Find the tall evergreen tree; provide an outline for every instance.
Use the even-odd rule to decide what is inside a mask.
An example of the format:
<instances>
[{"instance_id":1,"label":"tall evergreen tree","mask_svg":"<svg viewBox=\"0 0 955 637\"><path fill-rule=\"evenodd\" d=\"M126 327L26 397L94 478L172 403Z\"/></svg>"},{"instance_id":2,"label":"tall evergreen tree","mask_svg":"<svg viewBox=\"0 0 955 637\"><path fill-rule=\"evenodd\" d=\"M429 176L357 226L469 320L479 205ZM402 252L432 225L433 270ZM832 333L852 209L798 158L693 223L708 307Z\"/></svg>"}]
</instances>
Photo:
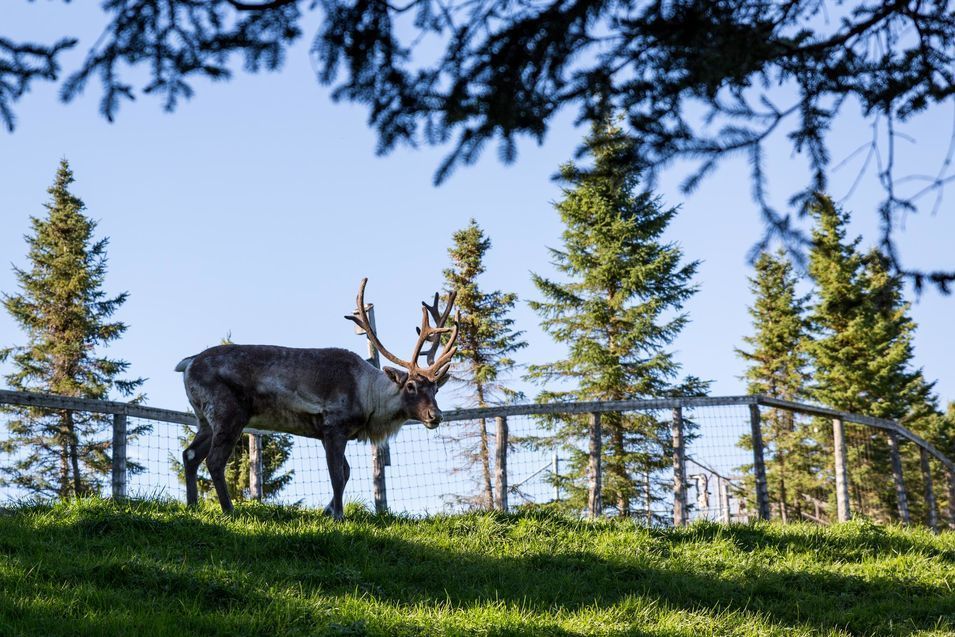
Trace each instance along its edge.
<instances>
[{"instance_id":1,"label":"tall evergreen tree","mask_svg":"<svg viewBox=\"0 0 955 637\"><path fill-rule=\"evenodd\" d=\"M458 352L454 378L471 404L481 407L513 397L514 393L501 380L516 365L511 355L528 345L522 338L523 331L514 330L514 320L509 316L517 301L517 294L497 290L489 292L481 291L477 279L485 270L484 258L492 243L475 220L471 219L467 226L453 234L453 245L448 251L452 264L444 273L447 289L456 291L458 337L457 344ZM489 440L486 419L474 421L471 433L475 444L468 445L465 459L468 465L480 467L480 492L475 502L479 507L489 509L493 507L494 499Z\"/></svg>"},{"instance_id":2,"label":"tall evergreen tree","mask_svg":"<svg viewBox=\"0 0 955 637\"><path fill-rule=\"evenodd\" d=\"M69 190L75 179L65 158L60 164L52 188L45 218L31 217L32 233L27 237L29 269L13 268L21 291L3 295L3 305L26 333L28 344L0 349L0 359L12 358L14 369L5 379L12 389L104 400L114 388L123 396L131 396L142 384L144 379L122 379L130 363L98 355L95 350L120 338L128 327L124 323L110 320L127 298L127 292L109 298L103 289L107 268L107 238L94 239L96 223L84 215L85 204ZM56 413L32 408L17 409L8 424L9 436L0 446L10 462L2 468L3 482L42 496L72 497L96 492L110 467L111 429L107 417L65 411ZM128 432L136 436L138 428Z\"/></svg>"},{"instance_id":3,"label":"tall evergreen tree","mask_svg":"<svg viewBox=\"0 0 955 637\"><path fill-rule=\"evenodd\" d=\"M738 349L737 353L749 364L745 374L748 392L794 401L804 398L810 376L808 371L806 306L809 296L800 296L796 289L798 280L784 252L775 254L761 253L755 263L755 274L750 280L750 288L755 298L749 312L753 320L754 335L743 338L750 351ZM763 441L771 458L765 467L770 495L778 504L780 517L786 522L794 515L799 519L802 506L802 494L814 491L819 460L818 449L809 442L805 424L797 420L791 411L770 409L763 416ZM743 447L752 449L752 439L746 435L741 442Z\"/></svg>"},{"instance_id":4,"label":"tall evergreen tree","mask_svg":"<svg viewBox=\"0 0 955 637\"><path fill-rule=\"evenodd\" d=\"M846 240L846 230L849 214L835 207L827 197L819 196L812 209L816 222L808 270L816 284L818 301L813 308L811 319L815 338L810 348L814 370L813 397L823 404L847 411L896 420L916 426L936 411L936 399L921 370L913 369L913 338L916 326L909 316L899 276L890 271L888 260L876 250L863 255L858 248L860 239ZM854 431L848 449L851 480L851 495L856 511L883 520L894 519L897 514L894 489L884 477L891 474L888 444L882 432L865 429ZM820 427L819 443L831 451L831 433L827 427Z\"/></svg>"},{"instance_id":5,"label":"tall evergreen tree","mask_svg":"<svg viewBox=\"0 0 955 637\"><path fill-rule=\"evenodd\" d=\"M594 161L593 169L584 171L569 163L561 167L561 176L567 185L556 208L565 226L562 249L551 249L552 263L565 280L560 281L533 274L533 281L544 300L529 303L542 316L542 328L568 348L566 359L530 367L529 377L539 382L564 383L568 388L549 389L539 394L542 401L635 399L673 395L703 394L709 384L691 376L679 381L680 366L667 348L688 322L682 306L696 292L692 280L699 262L683 263L682 251L676 244L662 241L662 234L678 209L662 207L659 197L638 190L638 172L623 159L631 149L626 136L616 125L605 123L595 126L584 145ZM602 426L607 443L603 445L604 501L622 515L630 514L636 502L641 502L648 516L656 498L651 483L654 472L668 465L669 423L650 414L604 414ZM588 485L581 483L586 473L587 457L576 444L588 429L584 418L561 418L554 421L555 439L571 452L572 483L568 484L572 505L582 508Z\"/></svg>"}]
</instances>

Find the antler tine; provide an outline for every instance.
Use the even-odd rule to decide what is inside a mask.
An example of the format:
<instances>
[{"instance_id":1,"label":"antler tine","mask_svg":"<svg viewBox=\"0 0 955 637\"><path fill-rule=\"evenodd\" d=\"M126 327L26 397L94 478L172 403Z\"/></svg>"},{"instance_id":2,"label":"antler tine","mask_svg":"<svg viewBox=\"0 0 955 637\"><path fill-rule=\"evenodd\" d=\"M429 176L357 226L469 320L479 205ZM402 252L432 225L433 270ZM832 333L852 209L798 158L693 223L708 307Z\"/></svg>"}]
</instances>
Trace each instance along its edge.
<instances>
[{"instance_id":1,"label":"antler tine","mask_svg":"<svg viewBox=\"0 0 955 637\"><path fill-rule=\"evenodd\" d=\"M398 358L392 354L383 346L372 328L365 309L364 296L365 288L368 280L366 276L361 281L357 298L356 300L359 316L349 315L345 315L345 318L354 322L366 332L368 338L376 348L380 354L392 362L409 370L416 369L416 365ZM416 361L416 357L411 360Z\"/></svg>"},{"instance_id":2,"label":"antler tine","mask_svg":"<svg viewBox=\"0 0 955 637\"><path fill-rule=\"evenodd\" d=\"M431 315L435 322L435 328L444 328L456 298L457 291L455 290L448 295L448 302L444 312L439 312L439 292L435 293L433 304L429 306L426 302L422 301L422 305ZM435 360L435 355L440 346L440 338L433 338L429 349L419 355L425 355L429 367L433 367ZM417 328L419 336L421 332L420 328Z\"/></svg>"},{"instance_id":3,"label":"antler tine","mask_svg":"<svg viewBox=\"0 0 955 637\"><path fill-rule=\"evenodd\" d=\"M455 321L453 326L450 330L451 335L437 361L429 366L429 372L435 382L447 373L450 367L450 362L457 350L455 344L458 334L458 327L460 319L460 312L456 312ZM443 330L448 330L448 328L443 328Z\"/></svg>"},{"instance_id":4,"label":"antler tine","mask_svg":"<svg viewBox=\"0 0 955 637\"><path fill-rule=\"evenodd\" d=\"M441 333L448 331L448 328L432 328L429 321L429 310L427 305L422 302L422 321L421 326L417 328L418 336L411 358L414 362L422 355L421 350L425 343L433 336L435 337L435 342L439 342ZM429 353L429 368L431 362L430 358L434 355Z\"/></svg>"}]
</instances>

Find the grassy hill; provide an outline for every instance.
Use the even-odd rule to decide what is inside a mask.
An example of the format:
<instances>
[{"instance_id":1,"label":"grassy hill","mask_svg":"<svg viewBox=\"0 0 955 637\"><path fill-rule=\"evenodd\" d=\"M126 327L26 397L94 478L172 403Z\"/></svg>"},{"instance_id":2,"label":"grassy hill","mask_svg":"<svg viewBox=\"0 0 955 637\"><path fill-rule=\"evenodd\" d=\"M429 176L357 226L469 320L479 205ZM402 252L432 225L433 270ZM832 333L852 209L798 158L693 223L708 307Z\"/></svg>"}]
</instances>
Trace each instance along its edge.
<instances>
[{"instance_id":1,"label":"grassy hill","mask_svg":"<svg viewBox=\"0 0 955 637\"><path fill-rule=\"evenodd\" d=\"M188 511L179 504L88 500L67 504L9 509L0 513L0 635L271 635L592 635L955 635L955 533L936 537L924 531L884 528L859 521L834 527L757 525L724 527L702 523L683 530L647 530L625 521L582 522L544 513L513 515L477 514L418 520L373 516L352 507L347 522L336 524L315 512L258 505L242 505L230 519L211 509Z\"/></svg>"}]
</instances>

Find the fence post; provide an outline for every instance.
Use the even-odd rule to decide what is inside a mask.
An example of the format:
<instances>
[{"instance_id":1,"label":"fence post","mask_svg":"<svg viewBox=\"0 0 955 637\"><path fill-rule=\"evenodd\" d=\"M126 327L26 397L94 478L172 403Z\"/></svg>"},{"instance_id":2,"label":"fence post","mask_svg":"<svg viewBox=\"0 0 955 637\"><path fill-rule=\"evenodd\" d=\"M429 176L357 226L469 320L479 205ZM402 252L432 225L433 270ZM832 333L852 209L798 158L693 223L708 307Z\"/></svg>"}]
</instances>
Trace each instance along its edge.
<instances>
[{"instance_id":1,"label":"fence post","mask_svg":"<svg viewBox=\"0 0 955 637\"><path fill-rule=\"evenodd\" d=\"M720 503L721 517L723 523L728 524L731 522L730 498L729 491L729 481L721 477L718 477L718 486Z\"/></svg>"},{"instance_id":2,"label":"fence post","mask_svg":"<svg viewBox=\"0 0 955 637\"><path fill-rule=\"evenodd\" d=\"M263 480L262 435L255 433L249 434L249 485L250 497L254 500L261 501L264 495Z\"/></svg>"},{"instance_id":3,"label":"fence post","mask_svg":"<svg viewBox=\"0 0 955 637\"><path fill-rule=\"evenodd\" d=\"M387 489L385 467L390 465L390 446L386 443L376 443L372 445L372 467L373 489L373 497L376 513L382 514L387 513L388 509L387 498Z\"/></svg>"},{"instance_id":4,"label":"fence post","mask_svg":"<svg viewBox=\"0 0 955 637\"><path fill-rule=\"evenodd\" d=\"M933 532L938 532L938 520L936 502L933 488L931 471L929 461L928 453L924 448L920 447L920 462L924 483L924 494L928 517L927 521L929 526Z\"/></svg>"},{"instance_id":5,"label":"fence post","mask_svg":"<svg viewBox=\"0 0 955 637\"><path fill-rule=\"evenodd\" d=\"M123 499L127 497L127 416L123 414L113 414L112 454L111 462L112 474L111 490L113 499Z\"/></svg>"},{"instance_id":6,"label":"fence post","mask_svg":"<svg viewBox=\"0 0 955 637\"><path fill-rule=\"evenodd\" d=\"M688 522L686 488L686 474L682 408L677 406L672 410L671 431L673 450L672 462L673 470L673 522L674 526L685 526Z\"/></svg>"},{"instance_id":7,"label":"fence post","mask_svg":"<svg viewBox=\"0 0 955 637\"><path fill-rule=\"evenodd\" d=\"M948 486L948 524L949 528L955 530L955 471L951 470L947 470Z\"/></svg>"},{"instance_id":8,"label":"fence post","mask_svg":"<svg viewBox=\"0 0 955 637\"><path fill-rule=\"evenodd\" d=\"M888 430L887 435L890 453L890 457L897 498L898 511L901 521L906 525L910 524L910 515L904 481L902 464L900 455L898 438L896 433Z\"/></svg>"},{"instance_id":9,"label":"fence post","mask_svg":"<svg viewBox=\"0 0 955 637\"><path fill-rule=\"evenodd\" d=\"M601 465L602 443L601 416L599 412L590 413L589 442L589 459L588 474L589 478L588 511L590 518L595 518L600 516L602 512L601 481Z\"/></svg>"},{"instance_id":10,"label":"fence post","mask_svg":"<svg viewBox=\"0 0 955 637\"><path fill-rule=\"evenodd\" d=\"M764 457L764 449L761 432L761 418L758 404L749 404L751 436L754 458L754 473L756 494L757 514L761 520L770 520L770 504Z\"/></svg>"},{"instance_id":11,"label":"fence post","mask_svg":"<svg viewBox=\"0 0 955 637\"><path fill-rule=\"evenodd\" d=\"M376 512L380 514L388 512L385 467L390 465L390 448L387 442L372 443L372 470L373 498ZM366 338L368 357L367 361L375 367L380 369L380 362L379 353L370 338ZM365 305L365 309L371 331L376 331L374 305L370 303ZM355 331L357 335L367 335L365 331L356 324ZM357 307L353 314L358 314Z\"/></svg>"},{"instance_id":12,"label":"fence post","mask_svg":"<svg viewBox=\"0 0 955 637\"><path fill-rule=\"evenodd\" d=\"M501 511L508 511L508 505L507 454L508 444L508 424L505 416L497 416L495 420L496 421L495 460L496 482L495 486L496 492L496 508Z\"/></svg>"},{"instance_id":13,"label":"fence post","mask_svg":"<svg viewBox=\"0 0 955 637\"><path fill-rule=\"evenodd\" d=\"M557 449L555 448L552 459L552 474L554 477L554 501L559 503L560 499L559 469L559 457Z\"/></svg>"},{"instance_id":14,"label":"fence post","mask_svg":"<svg viewBox=\"0 0 955 637\"><path fill-rule=\"evenodd\" d=\"M690 477L695 481L695 485L697 492L697 506L704 519L709 519L710 513L710 504L708 488L709 479L706 473L700 473Z\"/></svg>"},{"instance_id":15,"label":"fence post","mask_svg":"<svg viewBox=\"0 0 955 637\"><path fill-rule=\"evenodd\" d=\"M837 519L840 523L850 520L849 495L849 485L845 436L842 418L834 418L832 422L833 430L835 474L837 509Z\"/></svg>"}]
</instances>

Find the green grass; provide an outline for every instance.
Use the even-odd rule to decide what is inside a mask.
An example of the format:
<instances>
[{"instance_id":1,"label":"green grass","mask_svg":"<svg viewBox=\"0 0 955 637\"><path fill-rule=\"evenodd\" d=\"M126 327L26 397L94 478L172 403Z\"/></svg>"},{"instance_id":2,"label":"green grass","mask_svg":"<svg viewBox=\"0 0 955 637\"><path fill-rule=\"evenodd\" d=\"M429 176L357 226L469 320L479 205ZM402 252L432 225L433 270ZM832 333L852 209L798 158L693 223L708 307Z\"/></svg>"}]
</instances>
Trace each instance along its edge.
<instances>
[{"instance_id":1,"label":"green grass","mask_svg":"<svg viewBox=\"0 0 955 637\"><path fill-rule=\"evenodd\" d=\"M347 522L334 523L316 512L259 505L243 505L229 518L210 508L192 512L175 503L86 501L50 506L21 507L0 512L0 635L275 635L638 635L955 635L955 537L856 522L833 527L760 525L724 527L700 523L683 530L647 530L626 521L583 522L546 513L460 515L419 520L373 516L352 506Z\"/></svg>"}]
</instances>

